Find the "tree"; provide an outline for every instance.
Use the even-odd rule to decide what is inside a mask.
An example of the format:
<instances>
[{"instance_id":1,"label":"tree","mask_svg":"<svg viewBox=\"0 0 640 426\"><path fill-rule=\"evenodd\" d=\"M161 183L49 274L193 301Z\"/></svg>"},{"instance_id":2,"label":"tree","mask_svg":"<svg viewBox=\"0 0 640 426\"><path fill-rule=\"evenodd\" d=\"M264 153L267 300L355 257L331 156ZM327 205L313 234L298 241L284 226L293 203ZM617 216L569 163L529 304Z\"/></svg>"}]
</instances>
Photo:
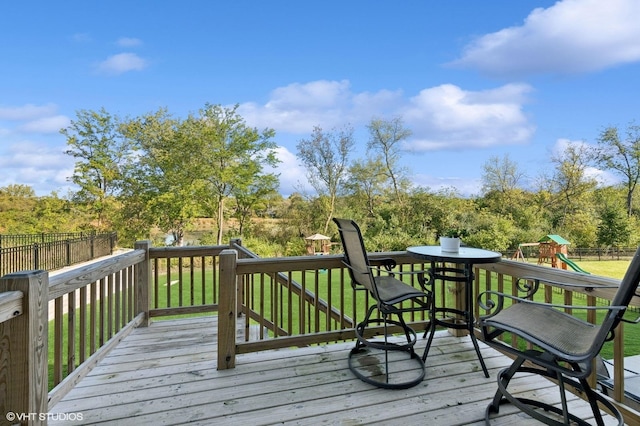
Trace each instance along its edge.
<instances>
[{"instance_id":1,"label":"tree","mask_svg":"<svg viewBox=\"0 0 640 426\"><path fill-rule=\"evenodd\" d=\"M357 200L362 200L369 217L374 217L376 212L376 208L384 191L385 175L382 162L379 159L375 160L370 159L365 161L361 160L356 160L349 168L348 172L349 178L345 183L346 190Z\"/></svg>"},{"instance_id":2,"label":"tree","mask_svg":"<svg viewBox=\"0 0 640 426\"><path fill-rule=\"evenodd\" d=\"M216 221L218 229L216 242L221 245L224 225L225 200L234 193L244 193L253 187L257 189L259 180L278 178L274 173L266 173L263 169L267 166L275 167L279 162L275 154L276 143L271 139L276 135L274 129L265 129L261 132L247 126L244 120L237 112L238 105L231 108L208 104L196 115L190 115L182 124L179 131L182 139L181 145L187 148L182 155L189 160L186 169L197 187L196 196L199 202Z\"/></svg>"},{"instance_id":3,"label":"tree","mask_svg":"<svg viewBox=\"0 0 640 426\"><path fill-rule=\"evenodd\" d=\"M22 184L11 184L0 188L0 196L6 197L27 198L35 198L36 194L34 190L31 186Z\"/></svg>"},{"instance_id":4,"label":"tree","mask_svg":"<svg viewBox=\"0 0 640 426\"><path fill-rule=\"evenodd\" d=\"M524 175L524 173L519 169L517 164L511 160L507 153L502 158L495 156L491 157L483 166L482 185L482 189L485 194L495 191L504 194L516 189L519 185Z\"/></svg>"},{"instance_id":5,"label":"tree","mask_svg":"<svg viewBox=\"0 0 640 426\"><path fill-rule=\"evenodd\" d=\"M328 201L326 209L326 218L323 232L326 233L334 213L337 195L343 187L347 175L348 157L354 146L353 129L347 126L341 130L325 133L321 128L315 126L310 139L301 139L297 145L297 155L307 169L307 178L320 197L326 196Z\"/></svg>"},{"instance_id":6,"label":"tree","mask_svg":"<svg viewBox=\"0 0 640 426\"><path fill-rule=\"evenodd\" d=\"M629 219L624 213L614 206L605 206L600 215L600 222L597 228L597 242L600 247L618 247L629 243L629 232L630 228Z\"/></svg>"},{"instance_id":7,"label":"tree","mask_svg":"<svg viewBox=\"0 0 640 426\"><path fill-rule=\"evenodd\" d=\"M171 233L174 245L182 245L185 231L189 227L191 219L195 216L197 209L195 201L193 183L187 171L191 159L183 153L188 152L178 132L180 121L172 118L166 109L160 109L156 112L124 122L122 126L123 132L129 139L137 154L125 169L121 197L126 214L122 216L124 226L128 229L147 232L153 224L163 231Z\"/></svg>"},{"instance_id":8,"label":"tree","mask_svg":"<svg viewBox=\"0 0 640 426\"><path fill-rule=\"evenodd\" d=\"M256 209L266 203L270 196L277 193L278 180L276 176L272 175L264 175L261 179L257 179L251 184L247 186L237 186L233 192L233 196L235 201L234 217L238 220L239 227L238 231L241 236L244 234L244 229L249 219Z\"/></svg>"},{"instance_id":9,"label":"tree","mask_svg":"<svg viewBox=\"0 0 640 426\"><path fill-rule=\"evenodd\" d=\"M597 164L608 170L612 170L616 173L623 176L625 180L626 192L626 211L628 216L632 215L633 197L640 178L640 126L632 124L627 127L626 139L622 140L619 135L618 129L614 127L609 127L602 131L598 139L598 147L595 158Z\"/></svg>"},{"instance_id":10,"label":"tree","mask_svg":"<svg viewBox=\"0 0 640 426\"><path fill-rule=\"evenodd\" d=\"M69 148L65 153L77 159L71 181L80 187L75 197L81 202L85 203L96 216L98 227L103 229L109 226L108 217L114 210L113 205L114 197L118 190L118 183L121 177L121 167L129 152L126 139L120 134L118 118L111 115L103 108L99 111L81 110L77 112L77 120L71 122L69 126L59 132L66 137Z\"/></svg>"},{"instance_id":11,"label":"tree","mask_svg":"<svg viewBox=\"0 0 640 426\"><path fill-rule=\"evenodd\" d=\"M588 146L578 143L566 144L564 151L552 157L552 161L555 165L555 172L553 177L554 191L552 216L554 214L553 227L564 227L568 219L576 212L584 213L593 208L589 198L592 194L597 184L594 178L587 175L586 171L589 154Z\"/></svg>"},{"instance_id":12,"label":"tree","mask_svg":"<svg viewBox=\"0 0 640 426\"><path fill-rule=\"evenodd\" d=\"M38 225L37 220L33 213L38 203L38 199L33 188L27 185L17 184L11 184L5 187L0 187L0 233L14 234L38 232Z\"/></svg>"},{"instance_id":13,"label":"tree","mask_svg":"<svg viewBox=\"0 0 640 426\"><path fill-rule=\"evenodd\" d=\"M367 146L370 151L378 153L381 161L384 166L386 176L391 182L396 200L401 207L402 203L401 189L408 185L408 180L405 175L406 171L399 165L401 152L401 142L411 136L412 132L408 129L404 127L403 121L401 117L396 117L390 120L372 119L367 127L369 131L370 137Z\"/></svg>"}]
</instances>

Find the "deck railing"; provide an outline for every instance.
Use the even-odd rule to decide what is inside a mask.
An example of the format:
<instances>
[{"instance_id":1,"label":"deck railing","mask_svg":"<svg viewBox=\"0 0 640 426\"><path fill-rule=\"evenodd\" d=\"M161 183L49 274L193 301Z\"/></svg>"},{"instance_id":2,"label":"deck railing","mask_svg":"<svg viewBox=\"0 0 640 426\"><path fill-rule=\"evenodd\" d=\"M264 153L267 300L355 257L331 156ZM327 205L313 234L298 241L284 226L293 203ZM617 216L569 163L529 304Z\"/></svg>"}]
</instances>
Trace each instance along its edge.
<instances>
[{"instance_id":1,"label":"deck railing","mask_svg":"<svg viewBox=\"0 0 640 426\"><path fill-rule=\"evenodd\" d=\"M132 251L52 276L42 271L31 271L7 275L0 280L0 363L0 412L44 413L78 382L112 348L136 327L147 325L150 319L176 315L198 315L218 312L218 369L234 368L236 354L275 348L301 346L353 339L355 325L364 315L363 307L372 302L366 292L352 289L341 255L309 256L278 258L259 258L242 246L240 240L234 240L227 246L152 248L148 242L139 242ZM556 281L587 282L595 289L587 294L562 290L562 298L568 304L574 301L590 305L611 299L615 290L599 288L619 281L506 260L475 269L474 296L487 288L515 293L515 277L535 275ZM626 417L640 422L640 417L634 409L626 406L623 392L624 330L620 326L614 344L614 398L622 407ZM420 270L425 266L405 252L371 253L371 258L390 257L396 261L398 271ZM455 304L465 289L459 285L440 282L436 284L437 304ZM428 321L423 314L415 314L408 321L422 330ZM540 291L549 302L558 290L548 286ZM235 333L237 321L243 321L244 339L238 340ZM405 281L416 286L415 275ZM484 313L476 306L476 316Z\"/></svg>"}]
</instances>

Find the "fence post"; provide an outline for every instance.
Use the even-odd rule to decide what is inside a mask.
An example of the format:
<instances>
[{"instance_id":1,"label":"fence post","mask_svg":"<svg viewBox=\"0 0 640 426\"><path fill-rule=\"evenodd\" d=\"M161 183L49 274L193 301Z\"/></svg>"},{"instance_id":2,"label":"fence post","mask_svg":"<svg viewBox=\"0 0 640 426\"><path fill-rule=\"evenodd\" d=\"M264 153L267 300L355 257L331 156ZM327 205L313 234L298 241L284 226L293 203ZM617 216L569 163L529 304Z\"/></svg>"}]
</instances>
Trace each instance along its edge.
<instances>
[{"instance_id":1,"label":"fence post","mask_svg":"<svg viewBox=\"0 0 640 426\"><path fill-rule=\"evenodd\" d=\"M32 269L34 270L38 270L39 268L39 245L36 241L36 243L33 243L33 264Z\"/></svg>"},{"instance_id":2,"label":"fence post","mask_svg":"<svg viewBox=\"0 0 640 426\"><path fill-rule=\"evenodd\" d=\"M218 308L218 356L217 369L221 370L235 368L236 340L236 336L237 320L236 316L237 306L236 302L237 288L236 270L238 254L236 250L226 249L220 253L219 267L220 279L220 288Z\"/></svg>"},{"instance_id":3,"label":"fence post","mask_svg":"<svg viewBox=\"0 0 640 426\"><path fill-rule=\"evenodd\" d=\"M145 313L145 317L140 325L142 327L146 327L150 324L149 312L151 300L150 301L151 294L150 290L152 273L151 272L151 265L149 251L151 247L151 242L147 240L145 241L139 241L135 243L134 248L137 250L145 250L145 260L139 264L135 265L134 269L135 273L136 297L136 315L143 312Z\"/></svg>"},{"instance_id":4,"label":"fence post","mask_svg":"<svg viewBox=\"0 0 640 426\"><path fill-rule=\"evenodd\" d=\"M71 242L68 238L65 242L66 244L66 266L70 266L72 264L71 261Z\"/></svg>"},{"instance_id":5,"label":"fence post","mask_svg":"<svg viewBox=\"0 0 640 426\"><path fill-rule=\"evenodd\" d=\"M111 232L109 235L110 249L110 253L108 254L112 255L115 247L116 234L115 232Z\"/></svg>"},{"instance_id":6,"label":"fence post","mask_svg":"<svg viewBox=\"0 0 640 426\"><path fill-rule=\"evenodd\" d=\"M29 418L28 424L46 424L46 417L42 420L40 414L48 413L48 296L49 278L47 272L39 270L13 273L0 278L0 292L11 291L21 291L24 295L23 314L0 324L0 361L0 413L4 416L10 413L19 414L39 413L33 418ZM12 422L19 423L15 417Z\"/></svg>"}]
</instances>

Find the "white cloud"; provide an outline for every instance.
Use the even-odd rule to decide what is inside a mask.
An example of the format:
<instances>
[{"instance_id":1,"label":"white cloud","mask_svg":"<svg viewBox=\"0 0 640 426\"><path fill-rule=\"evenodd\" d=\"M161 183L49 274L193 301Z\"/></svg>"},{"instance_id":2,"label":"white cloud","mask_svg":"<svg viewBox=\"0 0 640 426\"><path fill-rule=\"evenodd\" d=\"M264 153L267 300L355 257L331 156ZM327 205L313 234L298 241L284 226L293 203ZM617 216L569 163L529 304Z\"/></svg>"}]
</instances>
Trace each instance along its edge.
<instances>
[{"instance_id":1,"label":"white cloud","mask_svg":"<svg viewBox=\"0 0 640 426\"><path fill-rule=\"evenodd\" d=\"M44 117L36 120L30 121L18 127L18 130L25 132L40 133L56 133L70 124L70 119L63 115L54 115L56 116Z\"/></svg>"},{"instance_id":2,"label":"white cloud","mask_svg":"<svg viewBox=\"0 0 640 426\"><path fill-rule=\"evenodd\" d=\"M640 2L636 0L563 0L546 9L538 8L533 10L522 25L507 28L478 38L466 47L461 58L451 64L459 66L473 67L489 74L506 76L523 75L534 73L572 73L596 71L627 63L640 61L640 26L637 21L640 16Z\"/></svg>"},{"instance_id":3,"label":"white cloud","mask_svg":"<svg viewBox=\"0 0 640 426\"><path fill-rule=\"evenodd\" d=\"M510 84L483 91L466 91L454 85L443 85L423 90L415 96L407 99L400 91L383 90L375 93L352 93L348 81L323 81L304 84L297 83L274 90L266 104L248 103L240 105L238 111L250 125L260 128L268 127L273 128L279 133L310 134L316 125L329 130L346 124L362 128L374 117L392 118L398 116L402 117L406 125L414 133L405 148L412 151L424 151L438 149L452 149L520 144L527 143L535 130L522 109L532 88L523 84Z\"/></svg>"},{"instance_id":4,"label":"white cloud","mask_svg":"<svg viewBox=\"0 0 640 426\"><path fill-rule=\"evenodd\" d=\"M43 144L27 140L24 140L7 147L0 159L0 167L4 168L29 168L50 169L52 165L69 162L73 163L73 159L64 153L65 148L57 146L53 147Z\"/></svg>"},{"instance_id":5,"label":"white cloud","mask_svg":"<svg viewBox=\"0 0 640 426\"><path fill-rule=\"evenodd\" d=\"M51 104L41 105L27 104L22 106L0 107L0 120L18 121L25 120L30 120L39 118L49 116L55 113L57 109L57 105Z\"/></svg>"},{"instance_id":6,"label":"white cloud","mask_svg":"<svg viewBox=\"0 0 640 426\"><path fill-rule=\"evenodd\" d=\"M4 135L9 135L13 133L57 133L60 129L69 125L70 121L68 117L56 113L58 108L55 104L40 105L28 104L21 106L0 107L0 120L15 122L17 123L8 127L0 129L0 133Z\"/></svg>"},{"instance_id":7,"label":"white cloud","mask_svg":"<svg viewBox=\"0 0 640 426\"><path fill-rule=\"evenodd\" d=\"M582 140L573 140L565 138L558 138L554 144L551 148L551 153L552 157L557 158L564 158L566 152L568 148L572 147L578 150L584 150L588 149L589 145Z\"/></svg>"},{"instance_id":8,"label":"white cloud","mask_svg":"<svg viewBox=\"0 0 640 426\"><path fill-rule=\"evenodd\" d=\"M23 140L3 148L0 158L0 168L3 172L0 178L0 187L18 183L30 186L35 190L37 195L46 195L54 191L66 192L72 185L66 180L72 174L74 159L64 153L64 147L56 146L50 146L45 143Z\"/></svg>"},{"instance_id":9,"label":"white cloud","mask_svg":"<svg viewBox=\"0 0 640 426\"><path fill-rule=\"evenodd\" d=\"M416 96L411 98L400 114L404 119L405 123L413 132L414 138L407 143L406 149L413 151L424 151L444 149L455 149L471 147L486 147L527 143L534 131L534 126L530 124L522 110L526 95L531 89L528 85L512 84L485 91L466 91L454 85L447 84L423 90Z\"/></svg>"},{"instance_id":10,"label":"white cloud","mask_svg":"<svg viewBox=\"0 0 640 426\"><path fill-rule=\"evenodd\" d=\"M330 128L349 121L348 117L351 104L352 95L350 91L350 85L348 81L331 81L321 80L304 84L296 83L275 89L271 94L270 99L265 105L259 105L255 103L246 103L241 105L238 111L247 121L260 128L268 127L287 132L296 133L310 133L314 126L318 126Z\"/></svg>"},{"instance_id":11,"label":"white cloud","mask_svg":"<svg viewBox=\"0 0 640 426\"><path fill-rule=\"evenodd\" d=\"M122 53L113 55L97 65L98 72L113 75L117 75L131 71L140 71L147 67L148 63L146 60L133 53Z\"/></svg>"},{"instance_id":12,"label":"white cloud","mask_svg":"<svg viewBox=\"0 0 640 426\"><path fill-rule=\"evenodd\" d=\"M304 190L309 191L311 190L306 177L306 170L300 165L297 156L284 147L280 146L276 150L276 156L281 161L275 169L268 169L267 172L272 172L279 175L280 187L280 192L283 196L287 196L297 191Z\"/></svg>"},{"instance_id":13,"label":"white cloud","mask_svg":"<svg viewBox=\"0 0 640 426\"><path fill-rule=\"evenodd\" d=\"M117 45L123 47L134 47L139 46L143 44L141 40L137 38L123 37L122 37L117 40Z\"/></svg>"},{"instance_id":14,"label":"white cloud","mask_svg":"<svg viewBox=\"0 0 640 426\"><path fill-rule=\"evenodd\" d=\"M33 104L27 104L20 106L8 106L0 107L0 133L2 137L0 145L0 187L17 183L31 186L35 190L37 195L46 195L54 191L68 191L72 186L66 179L73 173L74 159L64 153L66 147L64 137L58 133L60 129L68 126L70 122L69 118L64 115L57 113L58 107L54 104L37 105Z\"/></svg>"},{"instance_id":15,"label":"white cloud","mask_svg":"<svg viewBox=\"0 0 640 426\"><path fill-rule=\"evenodd\" d=\"M92 40L91 36L87 33L75 33L77 34L73 34L72 38L74 42L81 43L88 43L92 41Z\"/></svg>"}]
</instances>

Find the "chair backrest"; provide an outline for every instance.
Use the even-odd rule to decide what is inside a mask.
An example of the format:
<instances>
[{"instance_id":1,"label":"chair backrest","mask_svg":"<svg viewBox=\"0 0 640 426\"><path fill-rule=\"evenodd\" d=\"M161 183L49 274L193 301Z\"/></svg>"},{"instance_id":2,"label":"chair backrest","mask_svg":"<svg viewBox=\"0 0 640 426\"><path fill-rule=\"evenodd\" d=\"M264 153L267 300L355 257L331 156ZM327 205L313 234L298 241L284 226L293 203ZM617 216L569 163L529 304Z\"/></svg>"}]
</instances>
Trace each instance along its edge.
<instances>
[{"instance_id":1,"label":"chair backrest","mask_svg":"<svg viewBox=\"0 0 640 426\"><path fill-rule=\"evenodd\" d=\"M370 265L360 229L354 220L334 218L333 220L338 227L344 250L345 263L348 267L351 279L356 284L364 287L378 300L377 289L370 271Z\"/></svg>"},{"instance_id":2,"label":"chair backrest","mask_svg":"<svg viewBox=\"0 0 640 426\"><path fill-rule=\"evenodd\" d=\"M640 247L638 247L622 280L619 288L611 303L614 306L622 306L627 307L634 296L640 296L638 293L638 286L640 283ZM612 328L616 326L624 314L624 310L617 314Z\"/></svg>"},{"instance_id":3,"label":"chair backrest","mask_svg":"<svg viewBox=\"0 0 640 426\"><path fill-rule=\"evenodd\" d=\"M611 306L621 306L625 308L621 310L609 310L606 316L601 323L599 332L595 338L590 351L593 356L597 355L606 341L612 338L614 330L621 320L629 304L634 296L640 296L637 292L640 281L640 247L638 247L615 295L611 302Z\"/></svg>"}]
</instances>

